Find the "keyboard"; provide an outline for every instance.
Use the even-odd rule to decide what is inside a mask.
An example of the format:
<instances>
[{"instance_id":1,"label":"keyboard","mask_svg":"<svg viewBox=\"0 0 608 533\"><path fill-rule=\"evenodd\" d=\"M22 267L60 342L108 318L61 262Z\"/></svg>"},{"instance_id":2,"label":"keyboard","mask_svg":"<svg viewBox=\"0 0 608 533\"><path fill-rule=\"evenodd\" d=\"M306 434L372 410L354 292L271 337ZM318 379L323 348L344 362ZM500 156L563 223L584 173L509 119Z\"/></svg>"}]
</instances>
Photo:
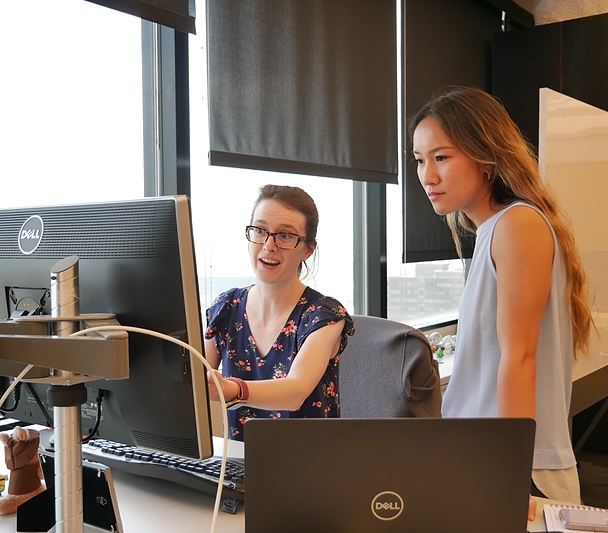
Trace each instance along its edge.
<instances>
[{"instance_id":1,"label":"keyboard","mask_svg":"<svg viewBox=\"0 0 608 533\"><path fill-rule=\"evenodd\" d=\"M196 460L170 454L148 450L102 439L94 439L82 445L82 459L104 464L114 470L119 470L138 475L170 481L211 494L215 496L217 492L221 466L221 456L216 456L203 460ZM227 458L224 482L222 493L223 498L235 500L244 500L244 459L236 458Z\"/></svg>"}]
</instances>

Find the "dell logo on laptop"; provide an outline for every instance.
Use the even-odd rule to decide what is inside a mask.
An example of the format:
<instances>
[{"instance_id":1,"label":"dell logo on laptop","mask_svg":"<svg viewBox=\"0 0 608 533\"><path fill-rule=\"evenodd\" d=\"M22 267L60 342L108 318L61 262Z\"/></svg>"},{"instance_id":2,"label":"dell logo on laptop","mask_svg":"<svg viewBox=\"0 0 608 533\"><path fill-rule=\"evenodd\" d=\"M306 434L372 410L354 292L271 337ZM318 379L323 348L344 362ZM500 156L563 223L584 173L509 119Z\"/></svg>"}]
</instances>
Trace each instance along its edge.
<instances>
[{"instance_id":1,"label":"dell logo on laptop","mask_svg":"<svg viewBox=\"0 0 608 533\"><path fill-rule=\"evenodd\" d=\"M44 228L44 224L40 216L34 215L27 219L23 224L19 232L18 241L19 248L23 254L28 255L34 252L38 247L42 239Z\"/></svg>"},{"instance_id":2,"label":"dell logo on laptop","mask_svg":"<svg viewBox=\"0 0 608 533\"><path fill-rule=\"evenodd\" d=\"M390 491L386 491L378 494L373 498L371 506L372 512L378 519L387 521L395 519L402 513L404 505L402 498L397 493Z\"/></svg>"}]
</instances>

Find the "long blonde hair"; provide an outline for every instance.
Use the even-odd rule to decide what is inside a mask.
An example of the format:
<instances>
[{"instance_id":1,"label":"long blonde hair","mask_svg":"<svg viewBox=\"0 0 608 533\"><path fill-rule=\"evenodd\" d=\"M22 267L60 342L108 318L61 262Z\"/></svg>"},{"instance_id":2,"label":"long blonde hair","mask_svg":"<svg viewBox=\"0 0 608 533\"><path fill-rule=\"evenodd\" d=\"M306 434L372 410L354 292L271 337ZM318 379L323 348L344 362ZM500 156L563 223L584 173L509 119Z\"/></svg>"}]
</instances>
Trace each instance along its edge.
<instances>
[{"instance_id":1,"label":"long blonde hair","mask_svg":"<svg viewBox=\"0 0 608 533\"><path fill-rule=\"evenodd\" d=\"M587 353L593 320L589 304L589 289L584 268L575 241L568 215L562 209L554 192L540 174L534 149L524 137L504 108L495 98L483 91L469 87L452 86L445 89L426 104L408 123L410 139L419 123L426 117L436 120L447 136L459 150L475 161L491 168L492 200L497 205L505 205L519 199L538 208L550 222L563 253L568 279L568 297L573 330L575 357L578 349ZM459 256L462 257L460 238L463 233L476 231L475 224L461 211L456 211L446 216Z\"/></svg>"}]
</instances>

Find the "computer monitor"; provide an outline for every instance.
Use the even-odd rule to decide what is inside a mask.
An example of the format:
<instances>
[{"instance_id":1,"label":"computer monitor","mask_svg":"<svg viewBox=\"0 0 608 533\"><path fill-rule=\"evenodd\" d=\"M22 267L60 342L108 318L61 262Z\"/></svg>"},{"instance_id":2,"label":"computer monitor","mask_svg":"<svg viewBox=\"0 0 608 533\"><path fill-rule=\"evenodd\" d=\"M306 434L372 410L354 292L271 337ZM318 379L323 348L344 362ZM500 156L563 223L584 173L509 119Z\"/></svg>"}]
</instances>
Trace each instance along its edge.
<instances>
[{"instance_id":1,"label":"computer monitor","mask_svg":"<svg viewBox=\"0 0 608 533\"><path fill-rule=\"evenodd\" d=\"M80 314L113 313L121 325L148 329L181 339L203 353L202 325L191 223L190 202L186 196L148 198L139 200L40 207L0 209L0 319L7 320L14 314L50 314L50 274L52 266L66 257L77 256L79 260L79 276ZM137 333L129 333L129 358L130 378L126 380L97 380L86 383L89 399L82 407L82 432L86 435L95 428L99 390L103 393L100 423L96 435L106 439L202 460L213 455L211 424L205 369L197 358L174 343ZM47 424L52 414L46 403L47 384L22 385L19 404L6 415L25 422ZM5 408L13 409L15 402L5 401Z\"/></svg>"}]
</instances>

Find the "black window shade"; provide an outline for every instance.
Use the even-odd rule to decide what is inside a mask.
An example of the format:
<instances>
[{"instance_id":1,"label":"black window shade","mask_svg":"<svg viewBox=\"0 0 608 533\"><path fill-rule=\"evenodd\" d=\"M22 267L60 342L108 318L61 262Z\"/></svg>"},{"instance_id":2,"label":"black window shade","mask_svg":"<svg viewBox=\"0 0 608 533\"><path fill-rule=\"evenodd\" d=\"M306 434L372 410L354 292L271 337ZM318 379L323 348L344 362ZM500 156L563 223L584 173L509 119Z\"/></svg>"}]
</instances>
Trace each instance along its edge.
<instances>
[{"instance_id":1,"label":"black window shade","mask_svg":"<svg viewBox=\"0 0 608 533\"><path fill-rule=\"evenodd\" d=\"M210 140L210 164L217 165L344 178L385 183L397 183L398 166L397 109L396 2L391 0L207 0L207 19Z\"/></svg>"}]
</instances>

